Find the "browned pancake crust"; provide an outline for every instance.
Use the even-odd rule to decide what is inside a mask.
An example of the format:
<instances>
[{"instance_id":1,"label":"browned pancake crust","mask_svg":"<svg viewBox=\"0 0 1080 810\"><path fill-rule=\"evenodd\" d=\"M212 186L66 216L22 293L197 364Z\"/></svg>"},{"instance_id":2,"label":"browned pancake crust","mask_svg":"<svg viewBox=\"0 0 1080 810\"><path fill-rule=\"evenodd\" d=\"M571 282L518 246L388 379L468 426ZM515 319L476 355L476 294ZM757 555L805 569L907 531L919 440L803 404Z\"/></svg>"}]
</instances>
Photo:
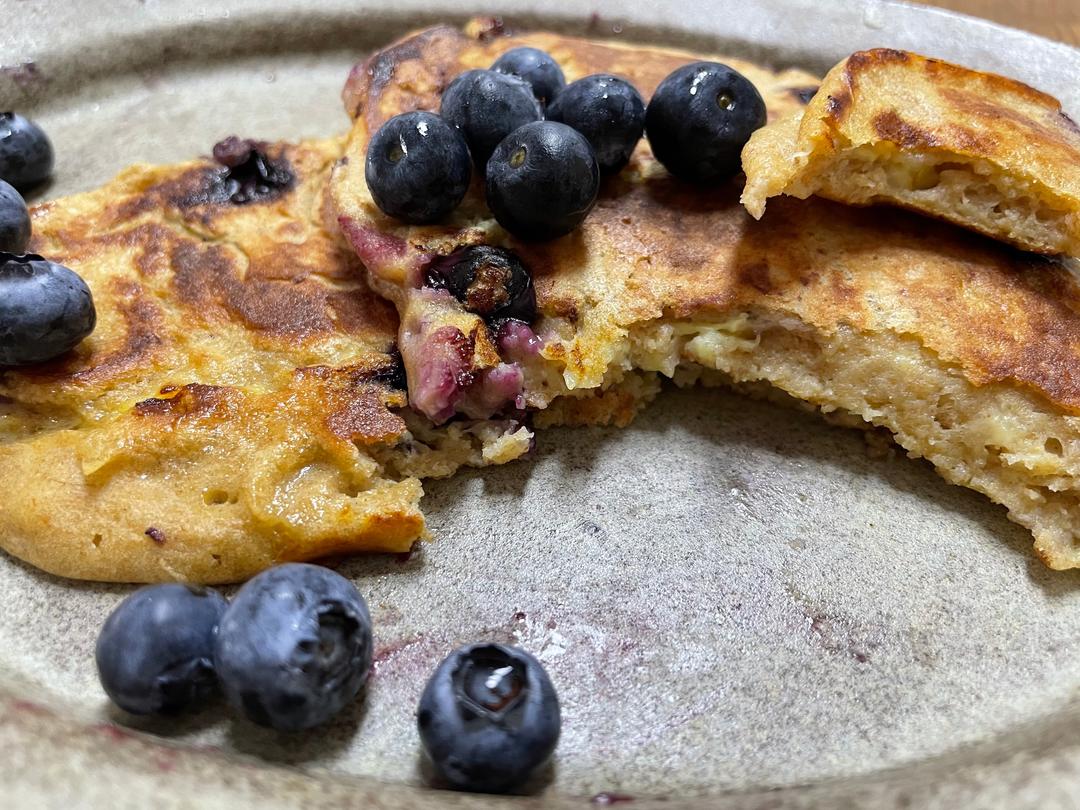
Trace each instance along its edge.
<instances>
[{"instance_id":1,"label":"browned pancake crust","mask_svg":"<svg viewBox=\"0 0 1080 810\"><path fill-rule=\"evenodd\" d=\"M598 203L578 231L547 243L519 243L494 222L477 187L441 226L408 227L382 215L373 207L363 179L363 159L370 134L392 114L418 108L437 109L440 89L462 68L488 66L498 53L524 43L546 49L562 64L570 80L601 70L627 75L646 96L667 72L697 55L593 42L544 33L486 39L473 23L464 35L445 27L422 33L373 56L354 71L344 98L357 117L343 164L336 168L330 189L339 221L379 289L409 313L424 263L461 245L481 242L507 246L519 253L534 273L540 317L533 326L546 345L525 378L563 383L576 394L609 385L630 367L670 375L704 366L739 382L767 381L801 400L850 412L891 430L910 453L929 458L948 480L988 493L1035 534L1037 553L1054 568L1080 567L1080 338L1080 285L1063 265L1018 251L946 224L891 209L856 209L817 199L778 199L759 222L739 205L742 177L718 188L696 188L671 178L642 141L626 169L604 182ZM773 120L798 108L815 80L801 73L775 74L736 60L728 60L759 85ZM553 401L543 390L526 388L526 399L536 408Z\"/></svg>"},{"instance_id":2,"label":"browned pancake crust","mask_svg":"<svg viewBox=\"0 0 1080 810\"><path fill-rule=\"evenodd\" d=\"M32 211L35 235L31 248L80 272L93 291L100 322L93 334L69 354L45 365L0 371L0 547L37 566L64 576L98 580L227 582L241 580L275 563L346 552L407 550L424 532L418 476L446 475L462 464L498 463L527 451L529 433L516 425L487 425L485 436L460 423L437 432L401 411L407 403L395 346L397 319L393 306L371 292L355 256L324 223L325 184L342 144L338 141L261 145L271 161L293 177L287 185L252 202L232 203L222 185L226 170L209 160L164 167L134 166L100 189L42 204Z\"/></svg>"},{"instance_id":3,"label":"browned pancake crust","mask_svg":"<svg viewBox=\"0 0 1080 810\"><path fill-rule=\"evenodd\" d=\"M894 212L857 211L822 201L777 205L776 213L755 224L738 204L741 178L720 189L697 189L672 179L657 163L643 139L626 170L605 182L597 206L577 233L546 243L520 243L497 228L480 224L490 218L479 195L468 200L450 226L410 228L370 210L349 210L349 179L335 177L340 189L337 211L348 218L357 212L400 250L388 261L387 273L483 237L512 246L533 269L541 312L580 325L584 335L566 349L568 372L594 385L602 375L612 331L658 317L694 318L736 309L791 310L820 328L892 329L916 334L928 349L961 366L976 382L1010 379L1029 386L1071 413L1080 413L1080 289L1063 267L918 218ZM543 33L489 39L443 26L420 33L373 55L353 71L344 94L347 107L359 116L345 155L361 169L368 136L390 116L409 109L437 109L439 91L462 69L489 64L503 51L524 44L545 48L562 64L569 80L602 70L624 75L647 97L667 72L695 57L680 52L622 46ZM800 90L809 86L806 74L792 73L763 88L771 119L802 105ZM763 85L762 69L727 59Z\"/></svg>"},{"instance_id":4,"label":"browned pancake crust","mask_svg":"<svg viewBox=\"0 0 1080 810\"><path fill-rule=\"evenodd\" d=\"M244 330L262 361L312 359L349 338L348 361L358 372L374 375L392 367L397 319L393 307L366 287L356 255L321 226L322 183L337 150L335 144L265 145L270 157L298 175L295 187L255 202L239 205L212 198L212 190L225 169L209 160L180 167L133 167L102 191L41 204L33 210L34 238L29 248L102 282L95 292L104 320L91 337L62 359L24 371L10 370L0 376L0 391L10 397L78 402L136 380L141 386L147 374L167 374L176 359L180 334Z\"/></svg>"},{"instance_id":5,"label":"browned pancake crust","mask_svg":"<svg viewBox=\"0 0 1080 810\"><path fill-rule=\"evenodd\" d=\"M1031 250L1048 254L1080 252L1080 128L1063 110L1058 100L1014 80L897 50L879 49L854 53L831 70L803 114L757 132L742 154L749 179L743 202L759 217L766 197L783 191L803 198L812 192L843 202L861 204L886 201L928 213Z\"/></svg>"},{"instance_id":6,"label":"browned pancake crust","mask_svg":"<svg viewBox=\"0 0 1080 810\"><path fill-rule=\"evenodd\" d=\"M463 70L489 66L502 52L525 44L547 50L561 65L569 82L597 71L626 76L647 98L667 73L699 57L684 51L587 40L537 31L504 37L505 29L493 29L489 20L475 20L463 30L443 25L415 34L376 53L353 69L344 89L344 102L355 120L343 160L335 169L331 190L338 222L369 270L374 287L397 303L407 328L426 316L404 292L420 284L419 269L434 254L446 254L467 244L508 244L532 259L538 282L538 303L543 313L566 317L581 334L581 341L568 349L549 341L548 358L566 364L567 384L579 390L598 386L610 359L610 344L620 339L624 312L603 311L609 280L588 274L580 261L609 243L599 228L605 207L618 215L620 179L609 180L602 190L598 208L578 233L544 246L519 245L495 224L486 207L479 177L459 208L443 224L410 228L382 214L371 200L364 181L364 158L370 136L391 116L414 109L438 109L441 92ZM802 107L817 85L816 77L801 70L772 71L744 60L717 57L746 74L764 95L770 119ZM477 317L464 314L452 323L474 342L470 371L477 373L499 362L491 338ZM561 403L560 412L573 422L614 419L613 415L591 402L572 415L575 403ZM644 140L620 178L636 178L655 164ZM606 264L612 274L625 275L621 258ZM641 223L628 220L620 225L631 235ZM550 401L546 392L529 403L545 407ZM588 310L588 325L576 320ZM624 303L613 297L607 303L619 307ZM595 280L605 289L590 289Z\"/></svg>"},{"instance_id":7,"label":"browned pancake crust","mask_svg":"<svg viewBox=\"0 0 1080 810\"><path fill-rule=\"evenodd\" d=\"M1080 158L1080 127L1063 111L1059 100L1014 79L973 70L904 51L884 48L857 52L847 59L822 102L826 117L837 127L855 127L907 148L929 149L944 148L972 157L980 157L1017 168L1052 183L1060 182L1072 196L1078 191L1074 165ZM907 109L889 106L887 102L904 100L913 75L919 77L919 89L936 91L940 96L924 106ZM860 107L853 116L853 95L886 87L892 81L895 98L879 97L879 105ZM1022 165L1021 161L1031 161L1035 165Z\"/></svg>"}]
</instances>

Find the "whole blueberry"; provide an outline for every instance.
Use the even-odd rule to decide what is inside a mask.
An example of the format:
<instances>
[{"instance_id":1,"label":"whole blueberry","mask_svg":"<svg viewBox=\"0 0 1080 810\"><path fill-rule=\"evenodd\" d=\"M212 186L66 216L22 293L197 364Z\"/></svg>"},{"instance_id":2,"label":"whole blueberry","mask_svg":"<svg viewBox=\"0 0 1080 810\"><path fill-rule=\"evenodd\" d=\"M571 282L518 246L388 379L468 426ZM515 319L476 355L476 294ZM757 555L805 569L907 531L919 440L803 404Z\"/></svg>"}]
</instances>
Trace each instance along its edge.
<instances>
[{"instance_id":1,"label":"whole blueberry","mask_svg":"<svg viewBox=\"0 0 1080 810\"><path fill-rule=\"evenodd\" d=\"M536 300L532 277L516 254L504 248L479 245L464 248L432 262L425 274L425 282L428 287L447 289L470 311L490 321L500 321L510 317L530 324L536 316Z\"/></svg>"},{"instance_id":2,"label":"whole blueberry","mask_svg":"<svg viewBox=\"0 0 1080 810\"><path fill-rule=\"evenodd\" d=\"M124 599L108 617L98 638L95 655L100 681L107 694L120 708L133 714L173 713L196 706L213 694L216 684L212 659L216 628L227 607L225 599L215 591L174 583L144 587Z\"/></svg>"},{"instance_id":3,"label":"whole blueberry","mask_svg":"<svg viewBox=\"0 0 1080 810\"><path fill-rule=\"evenodd\" d=\"M599 187L599 169L591 146L582 134L562 123L546 121L528 124L516 130L501 142L487 164L486 193L488 205L498 222L511 233L523 239L548 239L567 234L579 226L594 205Z\"/></svg>"},{"instance_id":4,"label":"whole blueberry","mask_svg":"<svg viewBox=\"0 0 1080 810\"><path fill-rule=\"evenodd\" d=\"M12 254L20 254L24 252L31 236L31 223L28 210L24 200L17 190L8 183L0 180L0 250Z\"/></svg>"},{"instance_id":5,"label":"whole blueberry","mask_svg":"<svg viewBox=\"0 0 1080 810\"><path fill-rule=\"evenodd\" d=\"M689 181L704 183L727 180L741 170L740 152L752 133L766 123L766 108L761 96L751 82L728 66L712 62L696 62L684 66L669 74L657 88L647 107L645 127L647 137L655 157L674 175Z\"/></svg>"},{"instance_id":6,"label":"whole blueberry","mask_svg":"<svg viewBox=\"0 0 1080 810\"><path fill-rule=\"evenodd\" d=\"M0 366L15 366L41 362L52 359L71 349L92 332L96 322L96 314L90 289L82 279L71 270L34 254L18 255L0 252Z\"/></svg>"},{"instance_id":7,"label":"whole blueberry","mask_svg":"<svg viewBox=\"0 0 1080 810\"><path fill-rule=\"evenodd\" d=\"M334 572L316 565L292 563L270 568L247 582L236 595L219 626L214 656L216 670L228 701L255 723L283 731L307 729L325 722L355 700L368 676L372 660L371 624L367 605L352 583Z\"/></svg>"},{"instance_id":8,"label":"whole blueberry","mask_svg":"<svg viewBox=\"0 0 1080 810\"><path fill-rule=\"evenodd\" d=\"M594 74L569 84L547 109L547 119L565 123L583 134L593 147L601 173L615 173L625 166L642 135L645 122L645 103L638 91L626 80L607 74Z\"/></svg>"},{"instance_id":9,"label":"whole blueberry","mask_svg":"<svg viewBox=\"0 0 1080 810\"><path fill-rule=\"evenodd\" d=\"M506 792L520 786L536 768L546 762L556 747L561 727L559 702L554 687L539 661L522 650L494 643L481 643L457 649L440 664L426 686L419 702L417 721L422 744L436 769L454 788L482 792Z\"/></svg>"},{"instance_id":10,"label":"whole blueberry","mask_svg":"<svg viewBox=\"0 0 1080 810\"><path fill-rule=\"evenodd\" d=\"M428 112L416 111L394 116L376 132L368 147L365 174L367 183L376 204L384 213L411 224L428 224L440 220L456 208L468 190L471 174L470 154L462 134L439 116Z\"/></svg>"},{"instance_id":11,"label":"whole blueberry","mask_svg":"<svg viewBox=\"0 0 1080 810\"><path fill-rule=\"evenodd\" d=\"M476 166L482 170L496 146L508 135L519 127L542 118L542 110L528 83L518 77L489 70L470 70L460 75L451 83L442 96L440 111L444 119L462 131Z\"/></svg>"},{"instance_id":12,"label":"whole blueberry","mask_svg":"<svg viewBox=\"0 0 1080 810\"><path fill-rule=\"evenodd\" d=\"M566 84L565 77L561 68L551 56L542 50L531 47L518 47L505 52L492 64L491 69L502 73L517 76L529 83L537 100L543 105L551 103Z\"/></svg>"},{"instance_id":13,"label":"whole blueberry","mask_svg":"<svg viewBox=\"0 0 1080 810\"><path fill-rule=\"evenodd\" d=\"M37 124L14 112L0 112L0 178L19 189L26 189L46 179L52 172L54 158L52 145L42 129Z\"/></svg>"}]
</instances>

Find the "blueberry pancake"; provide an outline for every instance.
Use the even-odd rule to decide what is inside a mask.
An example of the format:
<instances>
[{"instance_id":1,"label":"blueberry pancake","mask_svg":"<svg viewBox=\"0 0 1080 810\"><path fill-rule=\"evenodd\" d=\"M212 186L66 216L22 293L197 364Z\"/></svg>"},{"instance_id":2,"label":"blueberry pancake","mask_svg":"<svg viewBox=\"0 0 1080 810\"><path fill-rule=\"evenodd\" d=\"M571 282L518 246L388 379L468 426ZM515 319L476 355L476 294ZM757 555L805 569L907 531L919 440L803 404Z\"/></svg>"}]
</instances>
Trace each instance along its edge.
<instances>
[{"instance_id":1,"label":"blueberry pancake","mask_svg":"<svg viewBox=\"0 0 1080 810\"><path fill-rule=\"evenodd\" d=\"M595 206L580 228L562 238L531 243L514 239L494 221L475 182L461 206L439 225L407 226L380 213L366 190L363 166L368 140L384 121L403 110L438 109L440 92L462 70L490 65L504 50L523 45L538 47L557 59L570 83L592 73L612 73L630 80L646 99L670 71L699 57L686 53L576 39L543 33L499 37L479 22L462 31L444 26L417 34L376 53L353 70L343 96L355 127L329 187L341 228L365 263L374 287L395 302L402 316L401 339L412 399L438 417L450 410L496 414L506 401L536 409L554 407L563 420L576 402L594 409L579 421L602 420L605 414L587 394L643 374L771 386L829 412L843 412L889 429L910 455L928 458L948 481L978 490L1006 506L1011 518L1032 530L1038 555L1052 568L1080 567L1080 285L1063 267L941 222L890 209L849 207L820 199L777 199L758 222L739 204L742 177L703 188L672 178L642 140L623 171L604 180ZM437 283L445 264L464 257L479 265L473 279L500 270L493 265L482 273L472 245L506 247L532 278L536 314L530 325L495 329L462 306L478 290ZM737 60L723 60L757 85L771 121L797 110L815 93L817 80L796 70L777 74Z\"/></svg>"},{"instance_id":2,"label":"blueberry pancake","mask_svg":"<svg viewBox=\"0 0 1080 810\"><path fill-rule=\"evenodd\" d=\"M98 326L77 348L55 361L0 372L0 547L49 572L75 578L120 581L184 580L207 583L242 580L274 563L353 551L403 551L424 534L419 477L448 475L460 466L507 462L528 450L532 434L515 421L456 422L438 429L408 409L396 343L398 322L393 307L369 290L354 254L323 224L324 185L342 146L339 140L291 145L229 140L215 148L215 158L171 166L133 166L100 189L34 207L31 250L73 268L89 283L97 306Z\"/></svg>"},{"instance_id":3,"label":"blueberry pancake","mask_svg":"<svg viewBox=\"0 0 1080 810\"><path fill-rule=\"evenodd\" d=\"M813 193L849 204L893 203L941 218L1035 252L1080 256L1080 128L1062 110L1059 101L1019 82L902 51L879 49L854 54L831 70L807 108L755 133L742 154L748 182L742 199L754 216L760 218L768 198L782 193L805 199Z\"/></svg>"},{"instance_id":4,"label":"blueberry pancake","mask_svg":"<svg viewBox=\"0 0 1080 810\"><path fill-rule=\"evenodd\" d=\"M418 33L376 53L353 69L342 96L354 123L345 154L331 181L331 196L340 227L368 269L372 287L395 302L402 319L399 344L407 371L412 405L437 421L458 413L485 418L509 404L544 410L537 423L628 423L634 412L656 394L656 370L639 369L626 354L619 288L626 288L626 277L610 288L608 274L625 276L635 257L619 255L618 237L638 232L624 190L649 191L644 175L659 169L643 144L620 175L604 181L596 209L580 230L550 244L517 245L496 223L484 201L483 178L475 171L472 186L459 207L437 225L406 225L380 211L364 178L367 145L381 125L395 115L414 110L439 110L441 92L464 71L487 67L509 50L529 45L551 54L572 81L597 72L628 78L646 98L667 73L695 58L684 52L602 43L544 33L494 37L490 20L475 20L463 30L443 25ZM535 325L540 335L511 322L511 330L495 329L428 280L432 266L474 244L514 246L529 266L542 316ZM753 80L767 98L770 118L799 108L817 87L818 79L797 69L776 73L740 60L725 60ZM484 263L465 253L463 258L484 270ZM651 304L642 299L642 317Z\"/></svg>"}]
</instances>

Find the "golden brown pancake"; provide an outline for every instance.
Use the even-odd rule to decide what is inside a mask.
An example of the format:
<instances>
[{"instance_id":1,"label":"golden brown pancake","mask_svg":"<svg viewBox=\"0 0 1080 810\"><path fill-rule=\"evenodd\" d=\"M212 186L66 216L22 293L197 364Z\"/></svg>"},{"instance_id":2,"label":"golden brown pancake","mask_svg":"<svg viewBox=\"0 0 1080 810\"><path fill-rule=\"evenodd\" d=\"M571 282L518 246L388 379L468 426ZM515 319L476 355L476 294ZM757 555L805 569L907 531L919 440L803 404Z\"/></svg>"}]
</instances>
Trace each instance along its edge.
<instances>
[{"instance_id":1,"label":"golden brown pancake","mask_svg":"<svg viewBox=\"0 0 1080 810\"><path fill-rule=\"evenodd\" d=\"M407 409L395 345L398 323L394 308L368 288L357 259L336 234L323 228L324 187L342 141L255 145L231 140L217 150L223 160L241 163L231 171L210 159L171 166L134 166L100 189L35 206L33 250L69 266L84 277L94 293L99 325L72 353L45 365L0 371L0 547L46 571L73 578L137 582L173 579L209 583L239 581L275 563L354 551L403 551L424 534L419 477L449 475L459 466L502 463L528 450L531 434L516 421L455 422L437 430Z\"/></svg>"},{"instance_id":2,"label":"golden brown pancake","mask_svg":"<svg viewBox=\"0 0 1080 810\"><path fill-rule=\"evenodd\" d=\"M1080 255L1080 129L1062 110L1059 101L1016 81L901 51L879 49L855 53L830 71L808 107L756 132L742 153L747 182L742 201L756 218L761 216L768 198L783 193L803 199L814 194L850 204L893 203L941 218L1032 251Z\"/></svg>"},{"instance_id":3,"label":"golden brown pancake","mask_svg":"<svg viewBox=\"0 0 1080 810\"><path fill-rule=\"evenodd\" d=\"M595 209L578 232L547 243L519 243L495 224L475 188L457 212L442 226L406 227L376 211L363 182L366 141L382 122L401 110L438 108L439 92L464 68L489 65L501 51L524 43L546 49L562 64L569 81L600 70L625 75L647 96L666 73L697 55L537 33L502 38L474 22L463 32L444 26L412 36L373 55L354 70L344 96L356 124L331 184L335 212L378 290L393 299L402 313L402 347L432 339L440 325L456 322L475 348L469 371L509 362L522 368L525 402L540 409L560 395L604 388L638 369L687 381L703 377L741 383L768 383L827 412L843 411L889 429L910 455L928 458L947 480L986 493L1034 533L1038 555L1053 568L1080 567L1080 285L1060 264L1013 250L952 226L895 210L849 207L822 200L778 199L759 223L739 205L742 177L719 188L692 188L670 177L642 141L627 169L605 183ZM519 356L496 342L479 320L438 301L420 287L425 263L464 244L498 244L516 251L534 273L540 315L531 328L544 342L538 355ZM739 60L725 59L759 86L774 121L814 94L813 77L793 70L777 75Z\"/></svg>"},{"instance_id":4,"label":"golden brown pancake","mask_svg":"<svg viewBox=\"0 0 1080 810\"><path fill-rule=\"evenodd\" d=\"M515 244L493 219L484 202L481 181L477 176L463 203L442 225L409 227L379 212L364 181L364 158L369 138L390 116L416 109L438 110L441 91L463 70L488 67L503 51L526 44L548 51L561 65L569 82L596 71L628 77L646 98L669 72L698 57L687 52L590 41L540 32L508 37L483 18L461 29L443 25L419 33L379 51L353 69L342 96L355 123L342 161L335 170L331 190L339 224L368 268L373 287L396 303L402 320L399 342L410 383L410 402L434 420L456 410L477 417L489 416L518 393L506 386L505 361L523 372L521 392L528 407L546 409L558 400L554 410L540 417L541 425L554 421L581 424L613 421L623 425L657 390L654 380L610 353L622 335L608 290L609 279L586 272L591 252L614 248L604 224L613 214L618 220L625 182L636 184L654 163L643 144L629 167L602 189L596 211L582 230L549 246L522 246L519 252L530 257L543 309L558 318L543 324L565 330L558 336L546 334L542 359L497 345L497 336L444 292L422 288L421 270L434 258L471 244ZM763 93L771 118L801 107L817 87L816 77L796 69L777 73L742 60L720 58L752 80ZM624 272L628 266L620 256L601 259L611 272ZM466 380L465 384L432 393L430 381ZM457 335L454 352L439 351L448 334ZM630 235L636 229L626 222L617 227ZM602 388L606 396L597 400L595 389ZM613 412L602 406L619 404Z\"/></svg>"}]
</instances>

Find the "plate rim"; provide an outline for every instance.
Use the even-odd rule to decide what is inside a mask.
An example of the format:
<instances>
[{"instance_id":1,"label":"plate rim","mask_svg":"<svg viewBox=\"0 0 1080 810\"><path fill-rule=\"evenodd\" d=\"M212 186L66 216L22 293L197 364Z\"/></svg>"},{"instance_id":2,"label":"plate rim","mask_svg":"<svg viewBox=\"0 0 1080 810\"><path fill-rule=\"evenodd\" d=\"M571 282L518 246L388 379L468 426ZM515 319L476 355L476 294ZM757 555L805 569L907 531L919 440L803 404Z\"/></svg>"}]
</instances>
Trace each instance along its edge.
<instances>
[{"instance_id":1,"label":"plate rim","mask_svg":"<svg viewBox=\"0 0 1080 810\"><path fill-rule=\"evenodd\" d=\"M0 758L0 777L13 794L47 805L71 804L64 797L82 797L76 804L111 795L99 777L118 761L133 769L148 761L172 763L113 798L123 804L141 804L150 797L161 807L198 797L200 807L225 807L252 795L271 808L293 806L317 796L329 806L360 804L372 807L471 808L588 806L589 799L546 795L539 798L503 798L453 794L341 774L310 774L232 751L213 752L185 746L133 730L107 725L86 726L40 702L5 676L0 678L0 749L14 755ZM745 18L724 36L670 25L682 3L659 0L626 8L617 3L580 0L550 0L542 5L559 30L583 29L594 9L601 19L620 22L629 38L645 38L658 31L662 42L679 45L685 37L732 42L756 29L762 36L739 49L777 49L790 30L765 26L815 10L823 24L843 30L888 31L898 46L922 31L933 55L949 57L949 41L964 42L963 33L980 42L979 59L967 60L976 67L994 69L995 54L1012 52L1020 43L1040 50L1019 76L1061 97L1068 111L1080 113L1080 87L1069 78L1080 74L1080 49L956 12L892 0L835 0L824 9L814 0L758 0ZM633 808L712 805L737 808L833 805L868 807L905 801L921 806L1001 805L1019 789L1036 786L1043 807L1080 781L1080 743L1066 732L1075 710L1069 709L1053 722L1053 734L1042 727L1010 734L1030 737L1020 745L995 739L937 757L859 776L772 789L717 793L699 797L638 798ZM158 0L151 6L128 0L98 10L95 19L82 29L61 24L73 10L62 0L25 1L28 24L16 23L12 36L18 65L29 60L45 69L78 57L82 42L108 36L108 27L138 8L146 12L124 34L152 40L180 27L206 24L207 16L183 0ZM465 13L454 0L400 0L393 2L330 0L223 0L215 5L211 20L288 19L298 14L368 16L399 24L401 33L436 18L459 21L482 12ZM30 107L50 94L46 85L23 85L12 71L0 71L0 97L14 97ZM539 19L526 2L488 3L482 11L529 23ZM740 0L710 0L709 9L740 9ZM796 54L801 46L790 40L784 54ZM228 772L239 767L242 779Z\"/></svg>"}]
</instances>

